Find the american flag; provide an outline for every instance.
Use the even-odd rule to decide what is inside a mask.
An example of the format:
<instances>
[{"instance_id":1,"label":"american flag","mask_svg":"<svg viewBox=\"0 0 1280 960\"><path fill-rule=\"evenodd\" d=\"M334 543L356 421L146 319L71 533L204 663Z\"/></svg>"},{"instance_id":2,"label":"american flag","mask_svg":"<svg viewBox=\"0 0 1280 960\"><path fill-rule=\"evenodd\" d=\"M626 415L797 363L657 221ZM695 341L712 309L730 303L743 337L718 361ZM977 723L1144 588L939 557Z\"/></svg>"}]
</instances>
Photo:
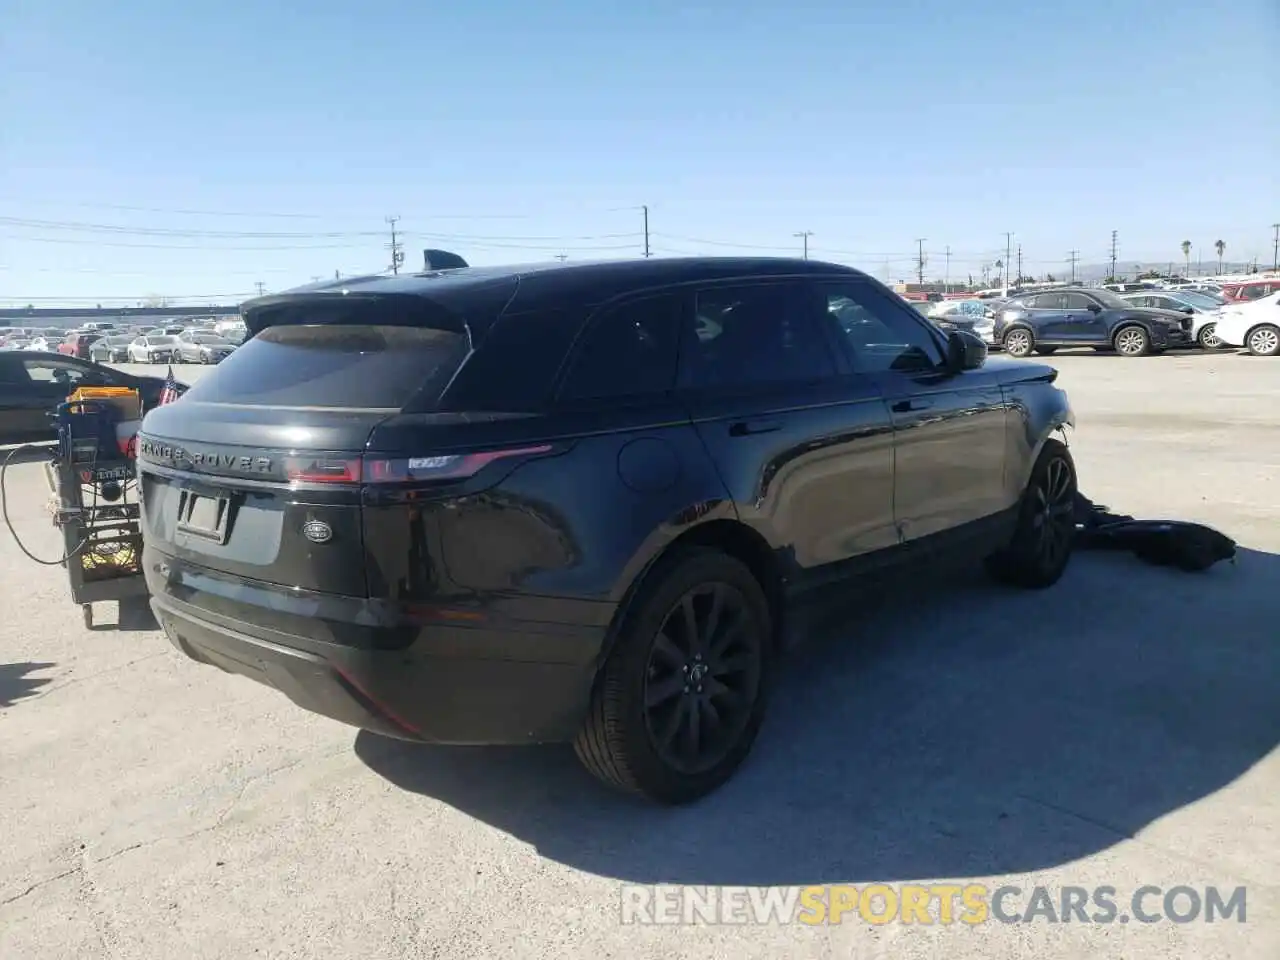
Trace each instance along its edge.
<instances>
[{"instance_id":1,"label":"american flag","mask_svg":"<svg viewBox=\"0 0 1280 960\"><path fill-rule=\"evenodd\" d=\"M164 385L158 400L158 405L163 405L176 401L180 395L178 385L173 373L172 366L170 364L167 374Z\"/></svg>"}]
</instances>

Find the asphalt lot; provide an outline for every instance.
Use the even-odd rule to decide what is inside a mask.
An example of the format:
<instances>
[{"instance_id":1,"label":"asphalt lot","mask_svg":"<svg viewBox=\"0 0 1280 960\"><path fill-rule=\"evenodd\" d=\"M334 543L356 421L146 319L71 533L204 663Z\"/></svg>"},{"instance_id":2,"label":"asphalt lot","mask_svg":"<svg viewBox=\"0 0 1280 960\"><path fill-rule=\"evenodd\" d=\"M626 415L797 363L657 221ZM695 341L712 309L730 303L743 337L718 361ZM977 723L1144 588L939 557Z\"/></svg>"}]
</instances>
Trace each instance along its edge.
<instances>
[{"instance_id":1,"label":"asphalt lot","mask_svg":"<svg viewBox=\"0 0 1280 960\"><path fill-rule=\"evenodd\" d=\"M1002 591L973 576L934 584L908 602L890 596L787 664L769 721L752 758L729 786L694 808L659 810L613 796L589 779L566 749L441 749L386 742L300 711L275 692L182 659L155 630L84 629L60 569L35 567L0 533L0 571L8 598L0 631L0 958L532 958L827 957L836 958L1266 958L1280 956L1280 649L1275 641L1280 614L1280 364L1232 354L1129 359L1084 354L1053 357L1078 413L1073 445L1085 493L1123 513L1201 519L1236 537L1241 560L1196 576L1148 567L1127 555L1079 554L1061 585L1040 595ZM1247 923L873 926L851 916L838 926L621 926L621 883L772 885L966 880L1117 888L1121 902L1141 885L1247 886ZM36 463L9 470L9 508L20 536L43 557L58 555Z\"/></svg>"}]
</instances>

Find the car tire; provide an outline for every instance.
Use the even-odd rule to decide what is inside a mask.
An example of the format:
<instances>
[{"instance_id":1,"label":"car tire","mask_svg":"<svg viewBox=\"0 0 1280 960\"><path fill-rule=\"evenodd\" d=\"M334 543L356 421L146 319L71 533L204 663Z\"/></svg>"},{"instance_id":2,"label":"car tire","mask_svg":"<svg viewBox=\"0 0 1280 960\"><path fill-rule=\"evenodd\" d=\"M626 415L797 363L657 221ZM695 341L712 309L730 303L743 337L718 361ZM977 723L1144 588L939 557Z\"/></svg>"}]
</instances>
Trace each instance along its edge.
<instances>
[{"instance_id":1,"label":"car tire","mask_svg":"<svg viewBox=\"0 0 1280 960\"><path fill-rule=\"evenodd\" d=\"M665 804L689 803L709 794L730 778L749 753L764 717L772 651L772 621L769 604L761 585L744 563L720 551L703 548L679 551L657 563L622 614L617 634L594 688L588 714L573 746L587 771L610 786ZM708 754L697 756L703 725L712 719L721 733L707 740Z\"/></svg>"},{"instance_id":2,"label":"car tire","mask_svg":"<svg viewBox=\"0 0 1280 960\"><path fill-rule=\"evenodd\" d=\"M1051 586L1060 579L1070 560L1075 534L1075 503L1077 480L1073 459L1066 445L1051 437L1041 450L1019 505L1017 524L1009 546L987 559L986 566L991 576L999 582L1027 589L1041 589Z\"/></svg>"},{"instance_id":3,"label":"car tire","mask_svg":"<svg viewBox=\"0 0 1280 960\"><path fill-rule=\"evenodd\" d=\"M1271 357L1280 355L1280 327L1269 324L1263 324L1249 331L1245 339L1245 345L1251 355Z\"/></svg>"},{"instance_id":4,"label":"car tire","mask_svg":"<svg viewBox=\"0 0 1280 960\"><path fill-rule=\"evenodd\" d=\"M1208 323L1203 326L1197 334L1197 341L1202 350L1217 350L1223 345L1221 340L1216 333L1216 323Z\"/></svg>"},{"instance_id":5,"label":"car tire","mask_svg":"<svg viewBox=\"0 0 1280 960\"><path fill-rule=\"evenodd\" d=\"M1112 341L1116 352L1125 357L1140 357L1148 355L1151 351L1151 337L1141 325L1129 324L1118 329L1113 336Z\"/></svg>"},{"instance_id":6,"label":"car tire","mask_svg":"<svg viewBox=\"0 0 1280 960\"><path fill-rule=\"evenodd\" d=\"M1005 333L1002 339L1002 344L1006 352L1011 356L1017 358L1024 358L1030 355L1035 346L1034 337L1031 331L1024 327L1015 327Z\"/></svg>"},{"instance_id":7,"label":"car tire","mask_svg":"<svg viewBox=\"0 0 1280 960\"><path fill-rule=\"evenodd\" d=\"M1054 354L1058 348L1054 346L1039 346L1035 348L1035 354L1042 356L1050 356Z\"/></svg>"}]
</instances>

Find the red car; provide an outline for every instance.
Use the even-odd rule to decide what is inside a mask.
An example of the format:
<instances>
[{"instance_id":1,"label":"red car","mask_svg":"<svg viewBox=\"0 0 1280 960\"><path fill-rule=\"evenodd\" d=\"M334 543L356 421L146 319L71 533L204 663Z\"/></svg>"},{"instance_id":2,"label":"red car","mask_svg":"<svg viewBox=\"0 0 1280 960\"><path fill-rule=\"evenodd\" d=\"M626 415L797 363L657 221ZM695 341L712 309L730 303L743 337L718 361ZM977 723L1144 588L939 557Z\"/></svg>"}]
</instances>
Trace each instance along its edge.
<instances>
[{"instance_id":1,"label":"red car","mask_svg":"<svg viewBox=\"0 0 1280 960\"><path fill-rule=\"evenodd\" d=\"M63 355L84 359L88 359L90 346L102 336L97 333L70 333L57 347L56 352Z\"/></svg>"},{"instance_id":2,"label":"red car","mask_svg":"<svg viewBox=\"0 0 1280 960\"><path fill-rule=\"evenodd\" d=\"M1222 294L1229 303L1242 303L1255 301L1280 290L1280 278L1274 277L1223 285Z\"/></svg>"}]
</instances>

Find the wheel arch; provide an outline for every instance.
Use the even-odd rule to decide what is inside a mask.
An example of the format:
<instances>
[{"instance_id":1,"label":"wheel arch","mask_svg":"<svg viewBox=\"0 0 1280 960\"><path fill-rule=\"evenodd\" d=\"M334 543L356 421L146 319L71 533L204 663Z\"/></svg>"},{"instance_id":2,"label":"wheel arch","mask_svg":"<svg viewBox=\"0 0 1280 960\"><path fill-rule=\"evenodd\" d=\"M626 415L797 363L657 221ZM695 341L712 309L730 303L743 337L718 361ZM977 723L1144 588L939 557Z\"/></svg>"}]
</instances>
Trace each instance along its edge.
<instances>
[{"instance_id":1,"label":"wheel arch","mask_svg":"<svg viewBox=\"0 0 1280 960\"><path fill-rule=\"evenodd\" d=\"M1134 317L1130 317L1116 322L1109 334L1109 343L1114 349L1116 340L1120 332L1129 327L1138 327L1142 329L1150 342L1154 336L1152 328L1149 322L1144 319Z\"/></svg>"},{"instance_id":2,"label":"wheel arch","mask_svg":"<svg viewBox=\"0 0 1280 960\"><path fill-rule=\"evenodd\" d=\"M621 631L647 584L684 553L698 549L715 550L728 554L743 563L752 573L760 584L769 605L774 648L779 648L784 612L784 567L778 554L761 533L734 517L721 515L712 517L682 531L646 557L642 557L630 564L629 569L639 568L626 583L611 622L598 659L597 672L607 660Z\"/></svg>"}]
</instances>

